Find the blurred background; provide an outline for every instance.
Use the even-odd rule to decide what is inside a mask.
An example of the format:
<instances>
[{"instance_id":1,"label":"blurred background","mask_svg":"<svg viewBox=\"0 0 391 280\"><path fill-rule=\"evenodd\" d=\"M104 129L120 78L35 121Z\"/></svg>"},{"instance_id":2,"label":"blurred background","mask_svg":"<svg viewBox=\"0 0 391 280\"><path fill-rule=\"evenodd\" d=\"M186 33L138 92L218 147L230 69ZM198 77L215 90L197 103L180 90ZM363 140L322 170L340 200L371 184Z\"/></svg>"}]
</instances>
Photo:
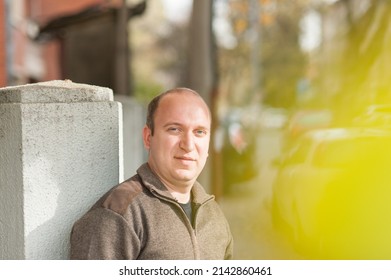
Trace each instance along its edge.
<instances>
[{"instance_id":1,"label":"blurred background","mask_svg":"<svg viewBox=\"0 0 391 280\"><path fill-rule=\"evenodd\" d=\"M383 0L129 0L0 0L0 87L62 79L112 88L116 97L126 96L144 108L151 98L166 89L177 86L189 87L199 91L212 109L214 121L210 159L202 181L221 205L232 227L237 259L391 259L390 222L390 177L388 169L390 159L391 91L391 2Z\"/></svg>"}]
</instances>

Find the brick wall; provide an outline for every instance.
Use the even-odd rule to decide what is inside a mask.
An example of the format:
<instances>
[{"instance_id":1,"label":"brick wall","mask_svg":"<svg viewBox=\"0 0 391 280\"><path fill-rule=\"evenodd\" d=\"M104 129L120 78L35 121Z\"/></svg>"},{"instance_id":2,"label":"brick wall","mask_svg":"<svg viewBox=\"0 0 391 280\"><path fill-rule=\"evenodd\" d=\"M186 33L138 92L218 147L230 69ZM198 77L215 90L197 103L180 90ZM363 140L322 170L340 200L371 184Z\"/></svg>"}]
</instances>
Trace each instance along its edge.
<instances>
[{"instance_id":1,"label":"brick wall","mask_svg":"<svg viewBox=\"0 0 391 280\"><path fill-rule=\"evenodd\" d=\"M15 6L22 7L17 13L19 25L10 30L11 34L6 39L6 19L5 4L6 0L0 0L0 87L28 82L30 78L34 79L35 76L31 77L26 65L26 57L31 54L31 44L29 44L26 32L23 18L35 21L42 25L53 19L66 15L76 13L88 7L96 5L108 4L111 6L117 6L121 4L123 0L79 0L75 1L63 0L19 0L12 2L11 8ZM44 76L39 78L39 80L50 80L61 79L62 75L62 67L59 60L61 53L60 43L57 40L39 45L41 49L43 67L44 69ZM14 56L8 59L12 65L7 65L7 40L11 38L12 42ZM8 77L7 67L12 67L14 71L11 75L13 77Z\"/></svg>"},{"instance_id":2,"label":"brick wall","mask_svg":"<svg viewBox=\"0 0 391 280\"><path fill-rule=\"evenodd\" d=\"M49 21L59 17L79 12L88 7L96 5L101 5L106 3L112 6L121 4L123 0L80 0L76 1L62 0L25 0L26 17L35 21L44 26ZM63 66L61 65L60 56L63 56L60 41L53 40L42 45L42 55L45 71L45 73L41 80L54 80L63 78Z\"/></svg>"},{"instance_id":3,"label":"brick wall","mask_svg":"<svg viewBox=\"0 0 391 280\"><path fill-rule=\"evenodd\" d=\"M41 23L44 23L55 18L68 14L74 13L82 10L88 7L99 4L110 3L110 5L114 5L123 1L121 0L113 0L109 1L105 0L80 0L76 1L62 0L55 0L57 1L49 0L26 0L26 7L27 15Z\"/></svg>"}]
</instances>

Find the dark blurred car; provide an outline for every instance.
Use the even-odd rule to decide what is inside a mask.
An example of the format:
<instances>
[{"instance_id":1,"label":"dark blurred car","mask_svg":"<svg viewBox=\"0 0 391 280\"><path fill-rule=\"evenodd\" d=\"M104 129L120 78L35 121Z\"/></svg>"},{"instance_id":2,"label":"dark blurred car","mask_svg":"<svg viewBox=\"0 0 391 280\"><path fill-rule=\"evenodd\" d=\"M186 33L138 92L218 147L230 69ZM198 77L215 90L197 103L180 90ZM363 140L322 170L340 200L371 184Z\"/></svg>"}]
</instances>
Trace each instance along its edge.
<instances>
[{"instance_id":1,"label":"dark blurred car","mask_svg":"<svg viewBox=\"0 0 391 280\"><path fill-rule=\"evenodd\" d=\"M243 112L242 110L234 110L227 117L221 128L223 136L221 152L222 156L223 186L223 190L225 194L230 194L232 191L235 185L246 182L256 177L259 172L259 168L257 165L256 151L257 145L257 132L254 128L253 124L244 121Z\"/></svg>"},{"instance_id":2,"label":"dark blurred car","mask_svg":"<svg viewBox=\"0 0 391 280\"><path fill-rule=\"evenodd\" d=\"M304 134L281 160L279 166L278 173L273 186L272 212L274 225L285 232L295 244L296 248L309 258L322 259L391 259L391 225L389 221L391 212L391 173L389 169L391 162L391 135L388 131L366 128L332 129L315 130Z\"/></svg>"}]
</instances>

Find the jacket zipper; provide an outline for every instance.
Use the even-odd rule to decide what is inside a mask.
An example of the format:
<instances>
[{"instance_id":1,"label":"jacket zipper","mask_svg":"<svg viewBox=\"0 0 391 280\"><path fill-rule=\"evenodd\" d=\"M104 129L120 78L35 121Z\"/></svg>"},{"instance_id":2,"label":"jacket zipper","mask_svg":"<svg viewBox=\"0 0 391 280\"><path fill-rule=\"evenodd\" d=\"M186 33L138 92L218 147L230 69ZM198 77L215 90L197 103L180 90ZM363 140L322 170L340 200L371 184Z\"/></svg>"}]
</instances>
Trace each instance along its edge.
<instances>
[{"instance_id":1,"label":"jacket zipper","mask_svg":"<svg viewBox=\"0 0 391 280\"><path fill-rule=\"evenodd\" d=\"M193 218L194 228L192 224L192 223L188 218L185 212L181 206L180 206L178 201L172 198L170 198L161 195L153 189L149 190L157 197L158 197L163 200L173 204L180 209L181 212L187 222L187 227L194 245L194 249L195 259L198 260L200 259L199 247L197 238L196 229L196 224L197 226L196 220L199 209L204 205L213 199L213 197L211 197L199 204L196 204L195 208L192 210L194 211Z\"/></svg>"}]
</instances>

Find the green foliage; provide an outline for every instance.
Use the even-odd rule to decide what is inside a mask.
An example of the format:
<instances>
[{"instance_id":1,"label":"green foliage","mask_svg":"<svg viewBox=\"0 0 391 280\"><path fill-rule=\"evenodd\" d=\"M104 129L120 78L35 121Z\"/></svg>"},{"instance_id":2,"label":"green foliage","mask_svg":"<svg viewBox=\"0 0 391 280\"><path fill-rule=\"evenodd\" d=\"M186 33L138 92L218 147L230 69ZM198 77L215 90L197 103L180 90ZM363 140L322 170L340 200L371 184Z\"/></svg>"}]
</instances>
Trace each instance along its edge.
<instances>
[{"instance_id":1,"label":"green foliage","mask_svg":"<svg viewBox=\"0 0 391 280\"><path fill-rule=\"evenodd\" d=\"M299 45L299 37L300 33L299 24L302 14L300 5L296 5L289 14L283 9L277 11L274 24L269 27L263 29L262 59L263 75L262 80L264 96L264 102L272 106L289 108L296 105L296 90L298 82L303 76L306 63L306 59Z\"/></svg>"},{"instance_id":2,"label":"green foliage","mask_svg":"<svg viewBox=\"0 0 391 280\"><path fill-rule=\"evenodd\" d=\"M138 79L135 85L135 88L134 95L137 101L138 101L142 104L146 104L154 97L163 91L164 91L164 87L163 86L152 81L147 81Z\"/></svg>"},{"instance_id":3,"label":"green foliage","mask_svg":"<svg viewBox=\"0 0 391 280\"><path fill-rule=\"evenodd\" d=\"M258 27L251 21L250 12L246 5L248 1L239 0L233 2L230 19L233 27L237 21L237 14L241 15L240 20L247 20L246 29L234 34L236 36L237 46L231 50L220 51L220 71L222 79L226 83L231 83L227 86L228 100L232 103L244 103L253 102L255 94L261 93L263 103L273 106L289 108L295 106L298 82L303 79L307 62L306 57L300 48L299 43L300 28L299 24L304 12L303 2L280 1L277 6L277 1L261 1L259 7L260 11L258 23ZM254 32L258 32L258 38L256 43L248 37ZM264 21L266 15L268 20Z\"/></svg>"},{"instance_id":4,"label":"green foliage","mask_svg":"<svg viewBox=\"0 0 391 280\"><path fill-rule=\"evenodd\" d=\"M335 112L339 122L343 125L350 122L357 114L372 104L391 104L391 86L389 82L389 78L391 74L391 68L389 62L389 49L391 41L390 28L391 3L388 1L375 1L360 15L353 18L347 17L345 29L346 31L335 38L333 38L324 44L322 53L323 59L318 67L319 74L317 90L322 92ZM354 10L347 2L343 2L352 17ZM327 47L332 50L327 51Z\"/></svg>"}]
</instances>

